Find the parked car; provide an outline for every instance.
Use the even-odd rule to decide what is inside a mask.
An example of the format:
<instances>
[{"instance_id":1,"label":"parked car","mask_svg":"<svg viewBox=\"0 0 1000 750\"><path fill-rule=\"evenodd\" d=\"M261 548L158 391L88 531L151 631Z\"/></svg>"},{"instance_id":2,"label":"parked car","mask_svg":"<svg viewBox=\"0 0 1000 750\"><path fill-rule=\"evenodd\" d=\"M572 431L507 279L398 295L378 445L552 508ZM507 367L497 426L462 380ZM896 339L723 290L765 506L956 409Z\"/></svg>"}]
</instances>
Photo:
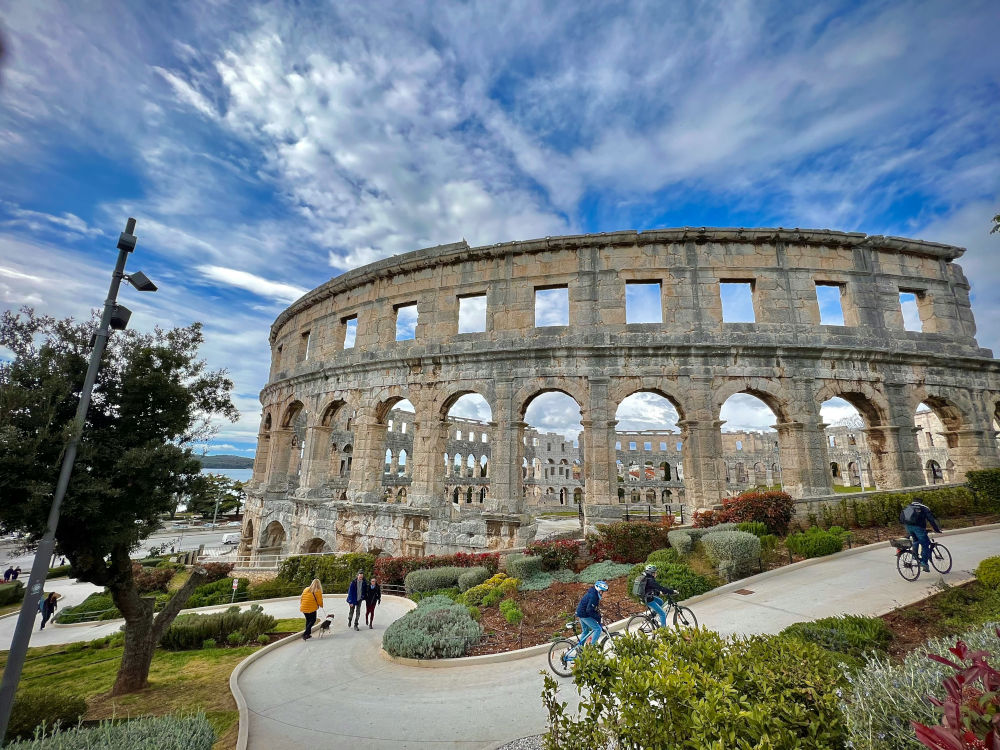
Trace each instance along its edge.
<instances>
[{"instance_id":1,"label":"parked car","mask_svg":"<svg viewBox=\"0 0 1000 750\"><path fill-rule=\"evenodd\" d=\"M240 528L242 524L238 521L233 521L225 524L226 527L236 528Z\"/></svg>"},{"instance_id":2,"label":"parked car","mask_svg":"<svg viewBox=\"0 0 1000 750\"><path fill-rule=\"evenodd\" d=\"M228 533L224 535L222 543L224 545L238 545L241 541L241 534L237 533Z\"/></svg>"}]
</instances>

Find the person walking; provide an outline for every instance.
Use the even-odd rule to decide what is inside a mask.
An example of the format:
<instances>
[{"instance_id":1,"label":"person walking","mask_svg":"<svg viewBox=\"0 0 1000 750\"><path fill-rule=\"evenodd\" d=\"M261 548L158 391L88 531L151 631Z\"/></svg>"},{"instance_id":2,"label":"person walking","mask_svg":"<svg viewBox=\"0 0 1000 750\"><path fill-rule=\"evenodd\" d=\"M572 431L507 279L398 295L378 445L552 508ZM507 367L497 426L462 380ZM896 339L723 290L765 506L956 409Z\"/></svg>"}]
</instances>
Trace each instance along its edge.
<instances>
[{"instance_id":1,"label":"person walking","mask_svg":"<svg viewBox=\"0 0 1000 750\"><path fill-rule=\"evenodd\" d=\"M305 618L305 628L302 637L303 640L308 640L312 637L311 631L316 621L317 613L318 609L323 606L323 598L322 585L319 579L313 579L310 585L303 590L300 600L300 610L303 614Z\"/></svg>"},{"instance_id":2,"label":"person walking","mask_svg":"<svg viewBox=\"0 0 1000 750\"><path fill-rule=\"evenodd\" d=\"M358 571L356 578L351 582L347 596L347 602L349 606L348 627L351 627L353 617L353 626L355 630L359 630L358 623L362 603L366 598L368 588L368 584L362 571Z\"/></svg>"},{"instance_id":3,"label":"person walking","mask_svg":"<svg viewBox=\"0 0 1000 750\"><path fill-rule=\"evenodd\" d=\"M904 526L908 535L918 543L920 548L920 557L921 567L924 572L929 572L930 542L926 527L929 522L937 534L942 532L931 509L921 502L922 497L916 496L911 503L902 509L899 516L899 520Z\"/></svg>"},{"instance_id":4,"label":"person walking","mask_svg":"<svg viewBox=\"0 0 1000 750\"><path fill-rule=\"evenodd\" d=\"M14 573L14 570L12 566L9 566L4 572L4 583L10 582Z\"/></svg>"},{"instance_id":5,"label":"person walking","mask_svg":"<svg viewBox=\"0 0 1000 750\"><path fill-rule=\"evenodd\" d=\"M39 608L42 615L42 620L40 630L44 630L46 624L54 614L57 607L57 601L60 596L53 591L40 601Z\"/></svg>"},{"instance_id":6,"label":"person walking","mask_svg":"<svg viewBox=\"0 0 1000 750\"><path fill-rule=\"evenodd\" d=\"M13 571L12 576L12 580L17 580L21 572L21 568L20 567L16 567Z\"/></svg>"},{"instance_id":7,"label":"person walking","mask_svg":"<svg viewBox=\"0 0 1000 750\"><path fill-rule=\"evenodd\" d=\"M366 607L366 623L371 630L373 626L375 608L380 603L381 597L381 589L374 576L371 580L364 598Z\"/></svg>"}]
</instances>

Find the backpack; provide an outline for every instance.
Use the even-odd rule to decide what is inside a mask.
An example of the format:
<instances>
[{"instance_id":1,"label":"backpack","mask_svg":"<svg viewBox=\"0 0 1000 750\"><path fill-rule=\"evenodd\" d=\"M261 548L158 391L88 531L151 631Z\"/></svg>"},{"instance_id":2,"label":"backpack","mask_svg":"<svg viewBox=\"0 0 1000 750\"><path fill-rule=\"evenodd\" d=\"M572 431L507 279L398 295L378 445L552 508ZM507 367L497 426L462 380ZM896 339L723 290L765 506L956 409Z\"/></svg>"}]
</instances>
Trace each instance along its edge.
<instances>
[{"instance_id":1,"label":"backpack","mask_svg":"<svg viewBox=\"0 0 1000 750\"><path fill-rule=\"evenodd\" d=\"M642 571L636 578L633 584L632 591L632 596L640 597L644 595L646 586L646 573Z\"/></svg>"},{"instance_id":2,"label":"backpack","mask_svg":"<svg viewBox=\"0 0 1000 750\"><path fill-rule=\"evenodd\" d=\"M899 516L899 521L905 525L912 525L921 526L925 524L925 516L923 508L915 504L910 504L903 508Z\"/></svg>"}]
</instances>

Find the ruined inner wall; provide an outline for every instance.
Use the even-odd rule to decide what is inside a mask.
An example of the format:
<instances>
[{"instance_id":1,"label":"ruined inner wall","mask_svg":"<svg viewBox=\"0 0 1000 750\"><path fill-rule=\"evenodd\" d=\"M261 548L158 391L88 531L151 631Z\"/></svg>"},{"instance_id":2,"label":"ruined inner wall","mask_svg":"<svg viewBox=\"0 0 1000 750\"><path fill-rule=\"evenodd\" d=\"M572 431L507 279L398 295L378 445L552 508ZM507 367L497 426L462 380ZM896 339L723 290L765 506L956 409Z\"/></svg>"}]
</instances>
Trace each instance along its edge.
<instances>
[{"instance_id":1,"label":"ruined inner wall","mask_svg":"<svg viewBox=\"0 0 1000 750\"><path fill-rule=\"evenodd\" d=\"M678 411L686 501L694 507L718 503L727 487L719 408L729 396L742 391L762 398L775 413L783 485L797 498L829 494L831 481L820 403L841 396L859 409L880 488L923 483L914 419L915 405L926 402L940 418L957 480L968 470L1000 464L992 425L1000 400L1000 364L976 344L968 283L955 261L963 249L913 240L814 230L672 229L543 239L470 248L464 242L396 256L341 275L305 295L281 314L271 328L272 364L269 382L260 395L264 409L244 548L293 550L322 539L337 549L377 548L413 553L512 546L532 533L525 511L525 409L535 395L556 389L573 397L581 407L582 496L588 516L605 519L619 514L615 413L622 399L642 389L668 397ZM488 496L481 502L456 505L448 495L442 458L449 440L445 418L454 400L466 393L480 393L491 406ZM386 496L383 468L391 408L405 397L414 405L412 470L404 498ZM659 284L661 323L630 323L626 316L625 285L638 282ZM720 283L750 284L755 323L724 322ZM536 291L566 288L569 325L535 327ZM838 289L845 325L821 325L817 285ZM485 303L485 330L459 333L459 311L464 299ZM904 331L899 292L915 293L923 331ZM396 341L396 316L415 310L418 317L413 340ZM349 454L349 472L338 471Z\"/></svg>"}]
</instances>

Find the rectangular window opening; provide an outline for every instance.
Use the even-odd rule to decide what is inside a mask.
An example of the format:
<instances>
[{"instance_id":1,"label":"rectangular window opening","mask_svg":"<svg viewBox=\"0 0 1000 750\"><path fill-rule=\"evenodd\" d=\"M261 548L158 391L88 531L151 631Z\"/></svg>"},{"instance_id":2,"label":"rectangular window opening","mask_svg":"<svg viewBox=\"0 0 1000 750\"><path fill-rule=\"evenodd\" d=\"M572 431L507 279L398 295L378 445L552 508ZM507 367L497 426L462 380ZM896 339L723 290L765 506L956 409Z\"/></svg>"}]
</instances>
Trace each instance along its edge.
<instances>
[{"instance_id":1,"label":"rectangular window opening","mask_svg":"<svg viewBox=\"0 0 1000 750\"><path fill-rule=\"evenodd\" d=\"M308 360L310 352L311 338L311 331L304 331L300 337L301 342L300 345L300 361Z\"/></svg>"},{"instance_id":2,"label":"rectangular window opening","mask_svg":"<svg viewBox=\"0 0 1000 750\"><path fill-rule=\"evenodd\" d=\"M416 302L396 306L396 341L411 340L415 338L415 330L417 325L418 315L418 310Z\"/></svg>"},{"instance_id":3,"label":"rectangular window opening","mask_svg":"<svg viewBox=\"0 0 1000 750\"><path fill-rule=\"evenodd\" d=\"M535 327L569 326L569 309L568 286L559 287L541 287L535 289Z\"/></svg>"},{"instance_id":4,"label":"rectangular window opening","mask_svg":"<svg viewBox=\"0 0 1000 750\"><path fill-rule=\"evenodd\" d=\"M667 449L667 446L665 442L660 442L659 446L659 450L664 453Z\"/></svg>"},{"instance_id":5,"label":"rectangular window opening","mask_svg":"<svg viewBox=\"0 0 1000 750\"><path fill-rule=\"evenodd\" d=\"M485 294L470 296L459 297L459 312L458 333L473 333L486 331L486 306L487 298Z\"/></svg>"},{"instance_id":6,"label":"rectangular window opening","mask_svg":"<svg viewBox=\"0 0 1000 750\"><path fill-rule=\"evenodd\" d=\"M644 450L648 452L652 450L652 443L650 442L644 442Z\"/></svg>"},{"instance_id":7,"label":"rectangular window opening","mask_svg":"<svg viewBox=\"0 0 1000 750\"><path fill-rule=\"evenodd\" d=\"M732 281L720 281L720 290L723 314L723 322L728 323L745 322L756 323L753 302L753 281L734 280Z\"/></svg>"},{"instance_id":8,"label":"rectangular window opening","mask_svg":"<svg viewBox=\"0 0 1000 750\"><path fill-rule=\"evenodd\" d=\"M824 282L816 282L816 292L820 315L820 325L832 325L841 326L845 325L843 312L842 299L844 291L843 285Z\"/></svg>"},{"instance_id":9,"label":"rectangular window opening","mask_svg":"<svg viewBox=\"0 0 1000 750\"><path fill-rule=\"evenodd\" d=\"M922 292L900 290L899 294L900 306L903 318L904 325L904 329L908 331L922 332L922 324L919 313L918 299Z\"/></svg>"},{"instance_id":10,"label":"rectangular window opening","mask_svg":"<svg viewBox=\"0 0 1000 750\"><path fill-rule=\"evenodd\" d=\"M354 348L356 339L358 321L357 316L353 316L342 321L345 327L344 349Z\"/></svg>"},{"instance_id":11,"label":"rectangular window opening","mask_svg":"<svg viewBox=\"0 0 1000 750\"><path fill-rule=\"evenodd\" d=\"M626 324L657 323L662 323L662 303L660 282L625 282Z\"/></svg>"},{"instance_id":12,"label":"rectangular window opening","mask_svg":"<svg viewBox=\"0 0 1000 750\"><path fill-rule=\"evenodd\" d=\"M636 442L631 442L630 440L629 445L629 450L631 451L635 451L637 446Z\"/></svg>"}]
</instances>

